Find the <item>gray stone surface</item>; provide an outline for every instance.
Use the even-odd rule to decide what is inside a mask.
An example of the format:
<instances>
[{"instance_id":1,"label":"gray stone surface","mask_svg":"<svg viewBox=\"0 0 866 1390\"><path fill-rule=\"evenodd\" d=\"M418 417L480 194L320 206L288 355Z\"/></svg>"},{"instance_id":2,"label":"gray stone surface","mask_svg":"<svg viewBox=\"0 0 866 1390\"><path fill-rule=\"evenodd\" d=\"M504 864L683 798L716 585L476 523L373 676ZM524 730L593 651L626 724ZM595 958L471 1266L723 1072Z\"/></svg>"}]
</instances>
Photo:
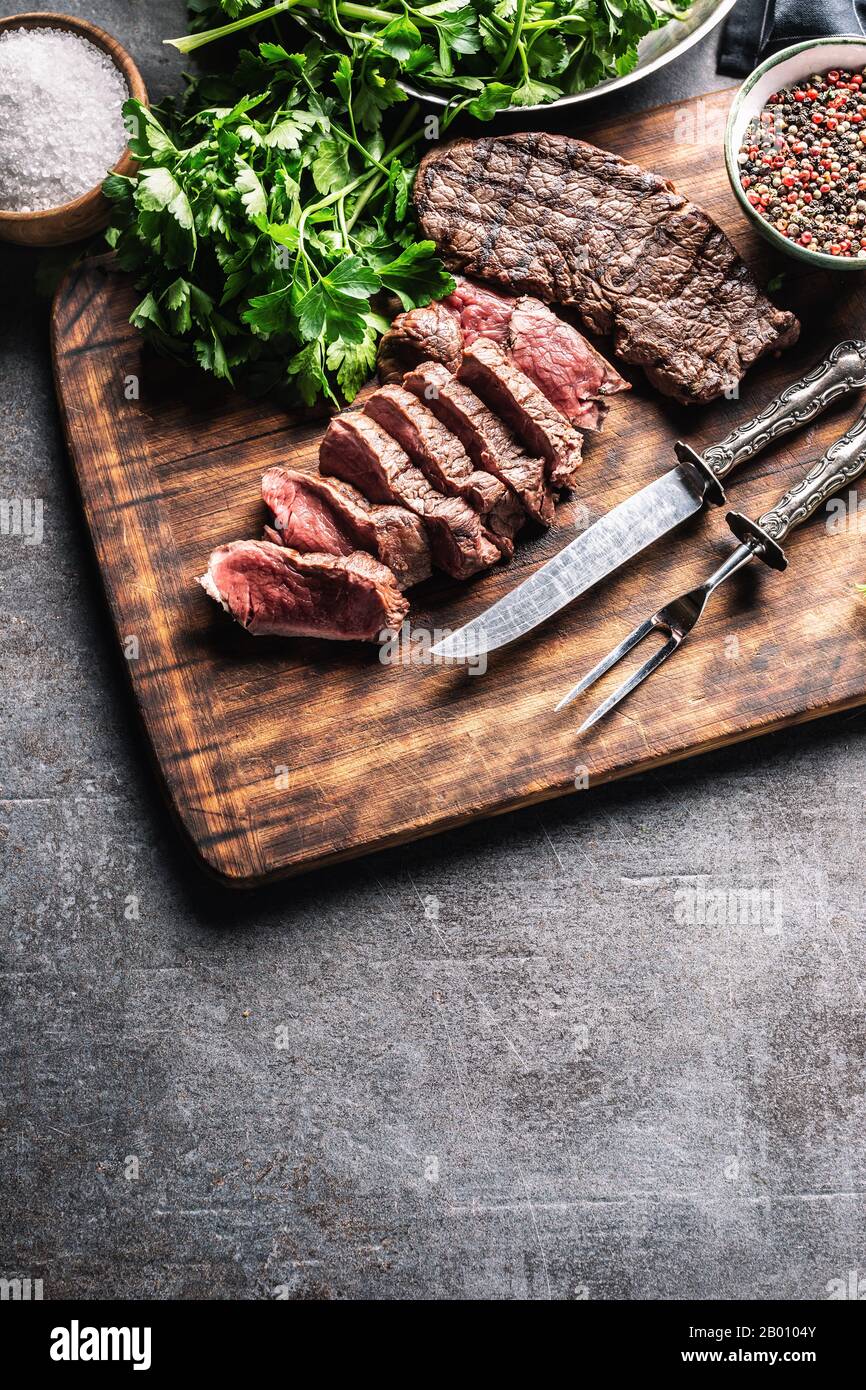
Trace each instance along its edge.
<instances>
[{"instance_id":1,"label":"gray stone surface","mask_svg":"<svg viewBox=\"0 0 866 1390\"><path fill-rule=\"evenodd\" d=\"M0 495L44 498L46 544L0 536L0 914L4 928L0 1274L43 1277L46 1295L260 1297L286 1286L293 1297L824 1298L827 1281L866 1266L864 1115L864 716L855 713L246 897L215 890L193 870L166 820L129 699L58 430L46 345L46 300L33 297L39 258L8 247L0 253ZM130 44L155 95L167 89L181 66L157 41L184 25L181 0L75 5ZM713 39L628 98L647 105L714 86ZM757 922L739 901L716 924L689 910L688 889L764 891Z\"/></svg>"}]
</instances>

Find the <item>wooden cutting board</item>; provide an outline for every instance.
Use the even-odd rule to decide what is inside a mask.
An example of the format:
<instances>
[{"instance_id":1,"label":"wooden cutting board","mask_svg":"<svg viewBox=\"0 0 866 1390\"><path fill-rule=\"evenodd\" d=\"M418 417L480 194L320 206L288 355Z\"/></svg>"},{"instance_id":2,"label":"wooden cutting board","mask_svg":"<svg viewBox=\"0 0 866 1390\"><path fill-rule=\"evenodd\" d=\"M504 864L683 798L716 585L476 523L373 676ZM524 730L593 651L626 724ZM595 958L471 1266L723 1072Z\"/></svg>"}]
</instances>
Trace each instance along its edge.
<instances>
[{"instance_id":1,"label":"wooden cutting board","mask_svg":"<svg viewBox=\"0 0 866 1390\"><path fill-rule=\"evenodd\" d=\"M785 576L756 565L718 594L693 639L613 717L579 741L576 731L596 691L557 716L552 707L568 687L657 605L702 579L734 543L719 510L693 521L522 643L491 655L486 675L428 665L382 665L374 645L249 638L195 584L214 545L261 533L260 474L273 462L315 470L321 422L295 423L274 405L249 402L150 354L127 322L136 291L103 262L75 269L58 291L53 312L54 368L65 431L117 633L165 788L181 825L204 863L232 884L249 884L378 849L467 821L582 788L859 703L866 699L866 603L853 586L866 578L866 551L855 515L831 531L820 517L794 535ZM730 92L624 119L582 134L665 175L716 218L762 277L785 273L775 297L803 318L801 345L750 372L737 399L690 411L658 398L635 369L633 392L615 399L605 432L589 440L579 490L548 534L522 544L513 562L467 585L436 579L416 593L411 618L417 629L454 629L500 596L573 537L575 530L672 466L675 438L706 445L729 431L841 339L863 331L866 276L815 274L775 257L746 225L726 182L720 143ZM851 398L810 430L767 453L731 481L728 498L735 508L756 516L849 424L858 406Z\"/></svg>"}]
</instances>

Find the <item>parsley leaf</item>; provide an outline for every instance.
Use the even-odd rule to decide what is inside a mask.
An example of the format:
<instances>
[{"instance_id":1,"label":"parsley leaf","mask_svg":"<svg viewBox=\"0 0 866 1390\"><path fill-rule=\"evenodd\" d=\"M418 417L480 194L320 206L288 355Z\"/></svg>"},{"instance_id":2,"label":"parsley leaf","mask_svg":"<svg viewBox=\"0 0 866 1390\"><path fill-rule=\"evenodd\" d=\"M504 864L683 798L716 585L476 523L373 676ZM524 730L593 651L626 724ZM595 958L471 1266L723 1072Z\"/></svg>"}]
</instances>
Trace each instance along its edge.
<instances>
[{"instance_id":1,"label":"parsley leaf","mask_svg":"<svg viewBox=\"0 0 866 1390\"><path fill-rule=\"evenodd\" d=\"M356 254L337 264L332 271L325 275L302 296L297 306L298 323L301 335L306 340L317 339L325 329L330 338L342 337L346 342L360 342L364 339L365 325L359 302L366 302L379 288L379 278Z\"/></svg>"},{"instance_id":2,"label":"parsley leaf","mask_svg":"<svg viewBox=\"0 0 866 1390\"><path fill-rule=\"evenodd\" d=\"M375 369L378 336L388 328L387 321L374 314L369 314L365 316L365 329L361 342L347 342L342 338L338 338L329 345L326 356L326 364L329 370L336 373L337 382L346 400L350 403Z\"/></svg>"},{"instance_id":3,"label":"parsley leaf","mask_svg":"<svg viewBox=\"0 0 866 1390\"><path fill-rule=\"evenodd\" d=\"M398 295L405 310L429 303L434 299L442 298L453 292L455 284L452 276L443 269L437 257L435 243L431 241L420 241L409 246L395 259L381 267L378 273L383 285Z\"/></svg>"}]
</instances>

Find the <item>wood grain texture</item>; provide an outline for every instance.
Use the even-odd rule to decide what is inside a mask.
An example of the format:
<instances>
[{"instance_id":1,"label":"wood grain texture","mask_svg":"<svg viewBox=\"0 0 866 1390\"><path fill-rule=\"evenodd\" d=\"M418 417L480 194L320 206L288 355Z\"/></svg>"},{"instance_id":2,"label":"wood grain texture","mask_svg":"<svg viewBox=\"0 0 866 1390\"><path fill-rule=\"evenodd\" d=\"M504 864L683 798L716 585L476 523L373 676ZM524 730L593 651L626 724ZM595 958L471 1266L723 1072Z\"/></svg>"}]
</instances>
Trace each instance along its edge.
<instances>
[{"instance_id":1,"label":"wood grain texture","mask_svg":"<svg viewBox=\"0 0 866 1390\"><path fill-rule=\"evenodd\" d=\"M655 607L703 578L734 543L719 510L699 517L523 642L491 656L484 676L453 668L381 664L374 646L252 639L220 612L195 583L214 545L259 534L265 517L258 490L261 472L274 462L314 470L322 423L292 421L277 406L247 401L149 354L127 322L135 291L103 263L76 269L59 290L53 313L54 363L64 427L119 640L138 639L130 675L165 787L182 826L205 864L229 883L248 884L342 859L574 790L575 768L585 768L592 785L866 701L866 607L853 586L866 578L866 548L856 522L836 534L818 517L789 543L790 569L780 576L756 565L718 593L692 640L619 713L578 742L575 733L596 691L556 716L552 706L571 684ZM719 139L730 92L588 131L589 138L670 177L719 221L761 276L786 272L778 300L801 315L804 329L799 347L751 371L738 399L691 411L660 399L634 370L634 391L615 399L604 434L588 440L579 490L559 511L553 530L520 546L514 561L467 585L437 578L414 592L412 623L419 629L453 629L500 596L573 537L579 521L599 515L671 466L675 438L708 445L753 412L839 340L863 330L863 278L822 275L776 259L745 224L725 179ZM851 397L804 433L782 442L729 482L729 501L756 517L847 427L859 406ZM124 398L129 374L140 379L140 400Z\"/></svg>"}]
</instances>

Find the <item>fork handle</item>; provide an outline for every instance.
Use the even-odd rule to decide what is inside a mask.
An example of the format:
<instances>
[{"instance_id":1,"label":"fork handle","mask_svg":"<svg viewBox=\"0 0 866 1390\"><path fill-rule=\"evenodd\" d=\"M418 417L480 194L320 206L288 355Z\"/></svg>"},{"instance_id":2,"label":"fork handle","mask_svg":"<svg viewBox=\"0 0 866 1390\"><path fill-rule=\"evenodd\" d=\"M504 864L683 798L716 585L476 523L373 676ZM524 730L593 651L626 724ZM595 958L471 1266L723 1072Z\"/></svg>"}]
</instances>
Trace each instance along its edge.
<instances>
[{"instance_id":1,"label":"fork handle","mask_svg":"<svg viewBox=\"0 0 866 1390\"><path fill-rule=\"evenodd\" d=\"M847 340L838 344L827 356L800 379L787 387L754 418L740 425L721 441L701 451L701 457L718 480L724 479L736 468L751 459L775 439L802 427L822 413L838 398L853 390L866 386L866 340Z\"/></svg>"},{"instance_id":2,"label":"fork handle","mask_svg":"<svg viewBox=\"0 0 866 1390\"><path fill-rule=\"evenodd\" d=\"M866 410L864 410L849 430L833 444L802 480L787 491L777 504L754 523L738 514L730 513L727 520L735 535L743 542L748 538L761 541L760 557L774 568L784 568L787 563L781 544L794 528L811 516L841 488L857 479L866 469Z\"/></svg>"}]
</instances>

